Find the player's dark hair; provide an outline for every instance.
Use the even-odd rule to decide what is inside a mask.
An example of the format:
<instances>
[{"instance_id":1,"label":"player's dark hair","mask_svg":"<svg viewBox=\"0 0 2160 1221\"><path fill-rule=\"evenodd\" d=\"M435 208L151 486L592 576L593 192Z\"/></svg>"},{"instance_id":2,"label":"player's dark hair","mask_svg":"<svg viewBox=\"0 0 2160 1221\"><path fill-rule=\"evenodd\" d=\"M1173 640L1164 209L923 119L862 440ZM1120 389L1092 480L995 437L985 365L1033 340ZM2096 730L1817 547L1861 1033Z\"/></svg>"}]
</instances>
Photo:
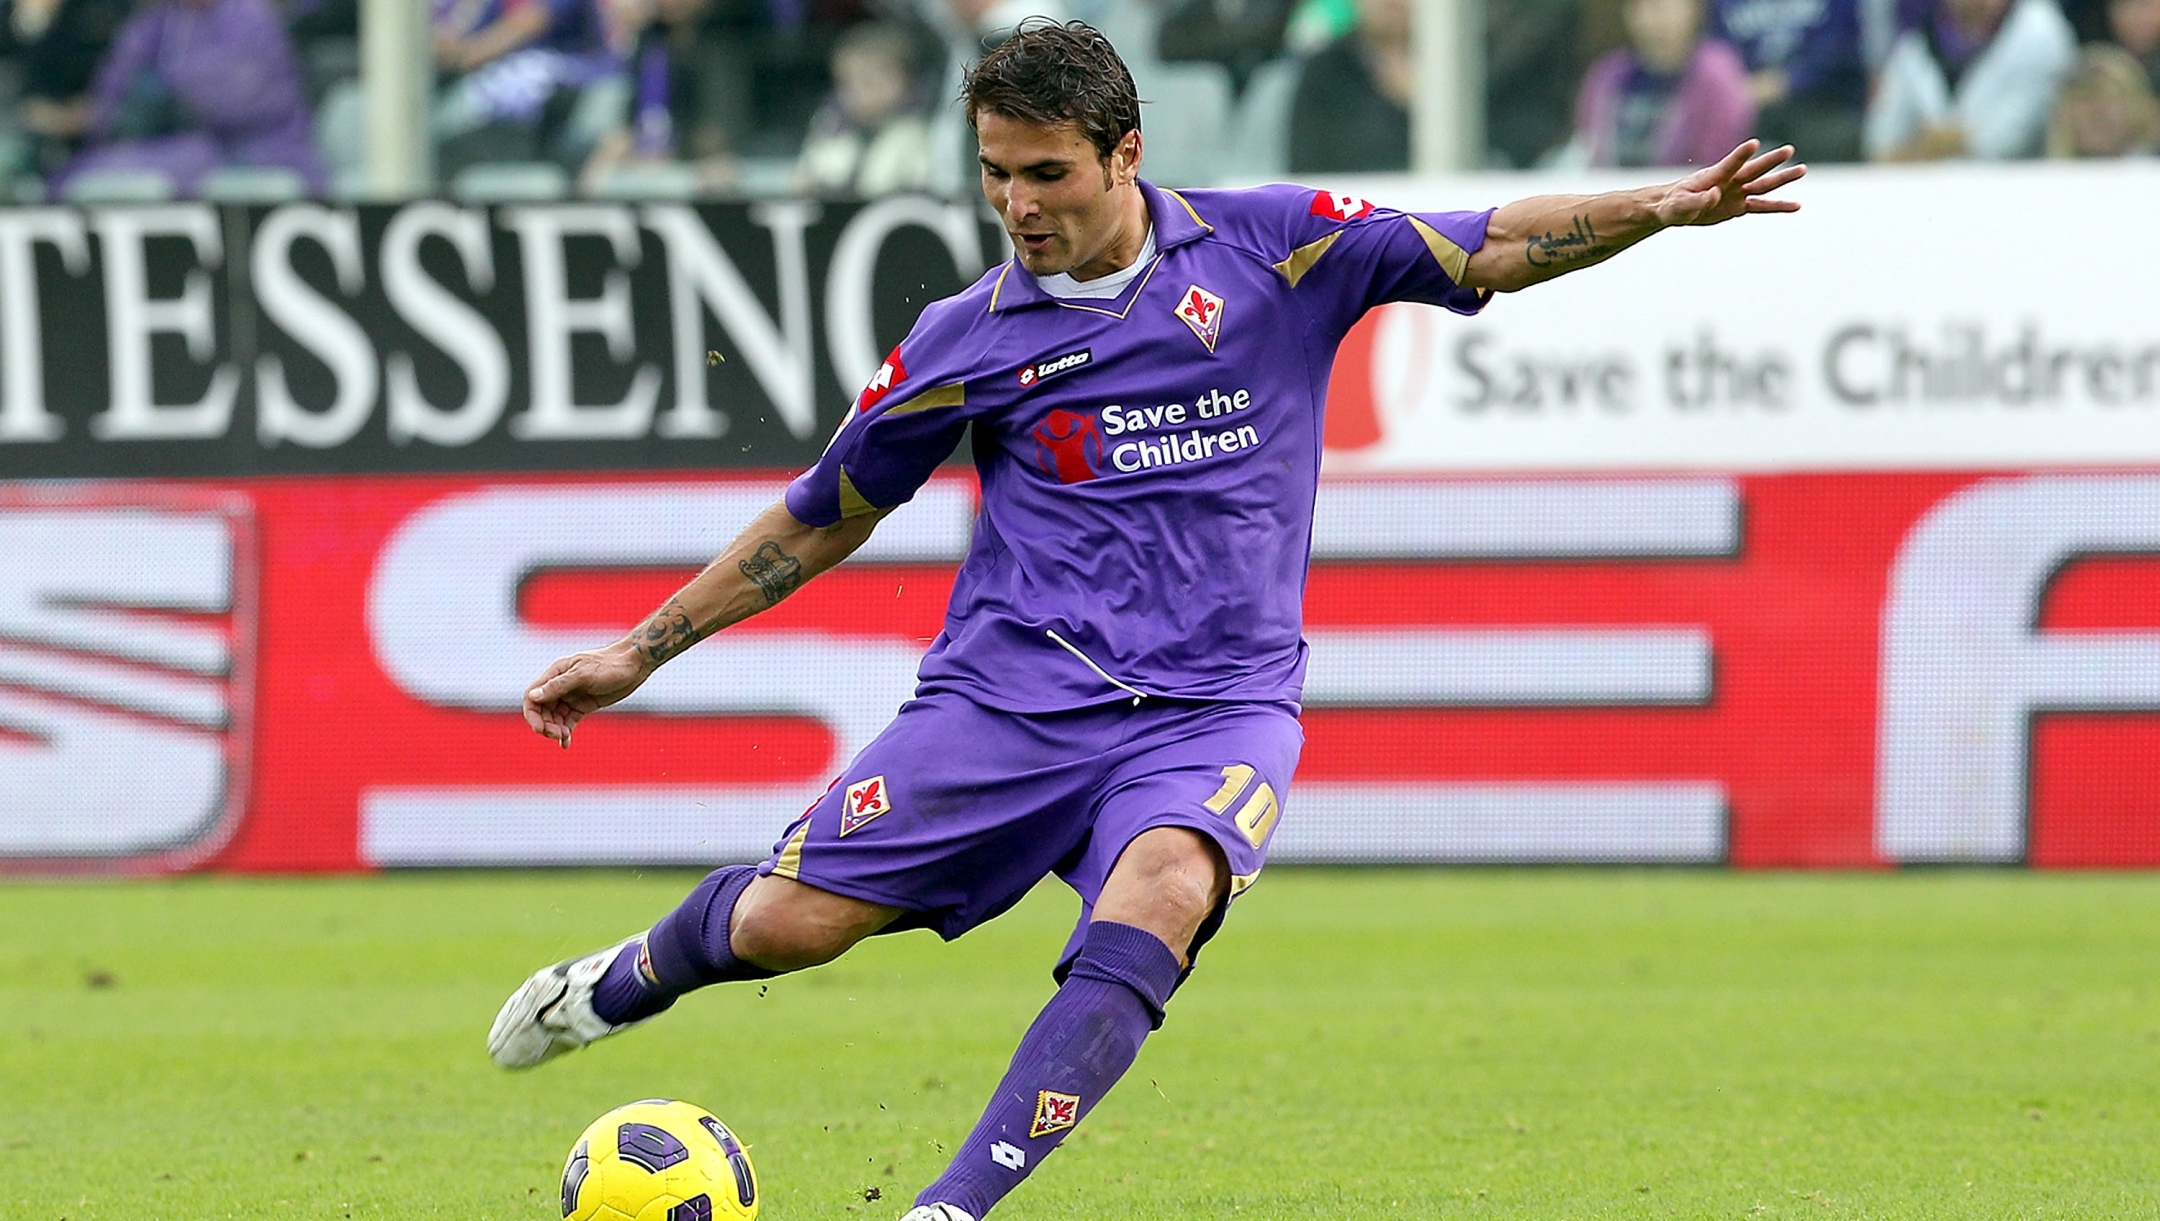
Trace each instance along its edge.
<instances>
[{"instance_id":1,"label":"player's dark hair","mask_svg":"<svg viewBox=\"0 0 2160 1221\"><path fill-rule=\"evenodd\" d=\"M1126 133L1140 130L1140 105L1131 73L1110 42L1101 32L1079 20L1062 24L1032 17L965 74L961 96L971 128L980 113L987 111L1038 126L1072 122L1106 161Z\"/></svg>"}]
</instances>

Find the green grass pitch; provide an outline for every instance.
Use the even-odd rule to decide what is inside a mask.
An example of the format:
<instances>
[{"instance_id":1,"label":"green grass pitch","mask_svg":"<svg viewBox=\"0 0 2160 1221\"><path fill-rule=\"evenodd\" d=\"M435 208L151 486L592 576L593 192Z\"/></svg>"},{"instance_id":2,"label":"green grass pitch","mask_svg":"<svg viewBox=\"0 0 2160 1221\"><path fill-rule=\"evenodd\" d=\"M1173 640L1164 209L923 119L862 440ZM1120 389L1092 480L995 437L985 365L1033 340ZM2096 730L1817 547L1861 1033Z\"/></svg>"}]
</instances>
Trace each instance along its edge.
<instances>
[{"instance_id":1,"label":"green grass pitch","mask_svg":"<svg viewBox=\"0 0 2160 1221\"><path fill-rule=\"evenodd\" d=\"M1000 1218L2127 1218L2160 1216L2160 877L1969 872L1820 876L1614 871L1276 871L1248 896L1124 1084L1001 1211ZM691 874L569 873L0 885L0 1215L15 1221L217 1217L552 1219L561 1157L580 1127L609 1106L646 1096L680 1096L714 1108L751 1142L774 1221L897 1216L964 1133L1049 986L1047 970L1075 911L1069 894L1047 887L1005 919L950 947L921 932L877 940L819 972L695 995L649 1027L526 1075L501 1074L485 1060L482 1035L500 999L533 967L639 928L687 888Z\"/></svg>"}]
</instances>

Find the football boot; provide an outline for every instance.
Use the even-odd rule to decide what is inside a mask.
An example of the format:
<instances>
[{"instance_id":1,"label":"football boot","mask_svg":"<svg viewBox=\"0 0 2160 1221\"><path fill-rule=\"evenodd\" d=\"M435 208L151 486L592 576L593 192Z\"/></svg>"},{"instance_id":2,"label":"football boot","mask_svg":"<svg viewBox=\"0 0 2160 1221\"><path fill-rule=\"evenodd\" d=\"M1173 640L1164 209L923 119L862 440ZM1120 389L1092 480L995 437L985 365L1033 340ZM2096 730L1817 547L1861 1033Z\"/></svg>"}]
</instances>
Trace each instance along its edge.
<instances>
[{"instance_id":1,"label":"football boot","mask_svg":"<svg viewBox=\"0 0 2160 1221\"><path fill-rule=\"evenodd\" d=\"M505 1069L528 1069L642 1022L613 1024L598 1016L592 1005L597 982L621 952L642 945L644 933L614 945L540 970L523 983L504 1003L487 1035L490 1057Z\"/></svg>"}]
</instances>

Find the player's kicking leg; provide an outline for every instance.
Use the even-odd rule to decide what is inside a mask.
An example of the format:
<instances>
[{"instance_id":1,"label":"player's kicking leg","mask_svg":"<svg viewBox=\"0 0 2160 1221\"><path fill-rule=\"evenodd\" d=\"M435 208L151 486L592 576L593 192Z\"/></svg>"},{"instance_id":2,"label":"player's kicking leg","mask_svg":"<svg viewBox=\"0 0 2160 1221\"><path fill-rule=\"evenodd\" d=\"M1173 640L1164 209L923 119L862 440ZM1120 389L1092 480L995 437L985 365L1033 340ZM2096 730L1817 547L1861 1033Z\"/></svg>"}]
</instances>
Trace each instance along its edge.
<instances>
[{"instance_id":1,"label":"player's kicking leg","mask_svg":"<svg viewBox=\"0 0 2160 1221\"><path fill-rule=\"evenodd\" d=\"M642 935L536 972L504 1003L487 1039L491 1056L503 1068L528 1068L638 1024L662 1011L689 991L716 983L763 979L829 962L897 917L901 910L832 893L781 876L759 877L756 866L740 865L713 871L681 904Z\"/></svg>"},{"instance_id":2,"label":"player's kicking leg","mask_svg":"<svg viewBox=\"0 0 2160 1221\"><path fill-rule=\"evenodd\" d=\"M1009 908L1086 837L1084 821L1044 819L1043 810L1083 810L1104 769L1099 759L1125 730L1116 714L1100 710L1043 728L950 694L914 699L786 833L765 865L718 869L645 935L536 972L505 1004L488 1039L492 1057L506 1068L526 1068L652 1017L688 991L720 982L761 979L829 961L904 915L950 939Z\"/></svg>"},{"instance_id":3,"label":"player's kicking leg","mask_svg":"<svg viewBox=\"0 0 2160 1221\"><path fill-rule=\"evenodd\" d=\"M1013 1189L1050 1153L1132 1065L1145 1038L1162 1024L1166 1004L1189 963L1188 953L1205 921L1222 909L1232 879L1221 848L1208 837L1183 827L1155 827L1132 841L1117 860L1062 985L1025 1034L985 1112L943 1175L924 1189L903 1221L976 1221Z\"/></svg>"}]
</instances>

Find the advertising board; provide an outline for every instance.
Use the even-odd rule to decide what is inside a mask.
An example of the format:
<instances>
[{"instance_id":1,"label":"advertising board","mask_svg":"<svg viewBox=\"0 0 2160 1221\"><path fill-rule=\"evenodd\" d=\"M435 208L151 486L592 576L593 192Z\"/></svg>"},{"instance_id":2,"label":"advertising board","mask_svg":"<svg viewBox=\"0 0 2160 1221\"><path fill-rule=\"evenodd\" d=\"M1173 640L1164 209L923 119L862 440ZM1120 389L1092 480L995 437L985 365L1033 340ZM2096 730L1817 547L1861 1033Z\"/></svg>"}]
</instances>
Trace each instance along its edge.
<instances>
[{"instance_id":1,"label":"advertising board","mask_svg":"<svg viewBox=\"0 0 2160 1221\"><path fill-rule=\"evenodd\" d=\"M800 224L746 208L371 209L167 210L128 272L129 209L0 211L0 475L0 799L0 858L21 867L297 870L454 865L703 862L757 858L908 693L970 535L975 484L956 466L885 523L864 552L772 611L691 651L560 752L526 731L515 709L524 684L553 656L624 631L708 559L808 461L925 295L947 291L996 247L972 211L920 200L825 207ZM2033 271L2012 234L2062 199L2153 195L2154 171L2015 168L1812 178L1801 216L1662 237L1614 264L1458 318L1413 305L1379 309L1346 342L1330 391L1308 610L1307 749L1273 847L1276 861L1721 862L1752 867L2008 861L2060 867L2160 865L2160 307L2139 281L2160 259L2160 235L2109 234L2106 252ZM1525 192L1521 179L1338 184L1394 205L1454 209ZM435 289L391 286L413 258Z\"/></svg>"}]
</instances>

